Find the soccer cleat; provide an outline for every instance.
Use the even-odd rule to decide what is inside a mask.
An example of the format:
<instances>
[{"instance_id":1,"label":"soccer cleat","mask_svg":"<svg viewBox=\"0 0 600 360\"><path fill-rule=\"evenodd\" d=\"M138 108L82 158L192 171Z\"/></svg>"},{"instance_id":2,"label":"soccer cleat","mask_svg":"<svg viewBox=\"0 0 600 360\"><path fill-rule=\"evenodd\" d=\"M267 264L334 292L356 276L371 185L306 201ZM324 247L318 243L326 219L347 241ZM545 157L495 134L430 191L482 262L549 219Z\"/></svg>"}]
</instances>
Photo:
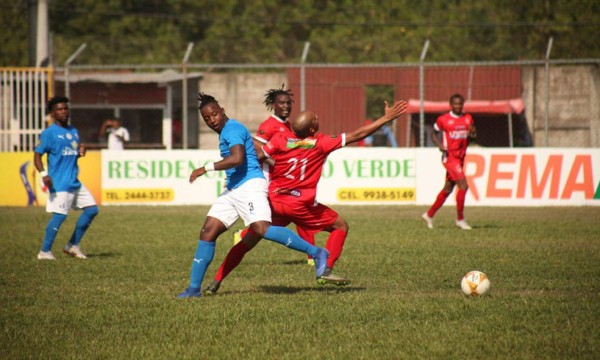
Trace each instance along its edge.
<instances>
[{"instance_id":1,"label":"soccer cleat","mask_svg":"<svg viewBox=\"0 0 600 360\"><path fill-rule=\"evenodd\" d=\"M188 287L181 293L176 297L179 298L188 298L201 297L202 295L199 288L196 288Z\"/></svg>"},{"instance_id":2,"label":"soccer cleat","mask_svg":"<svg viewBox=\"0 0 600 360\"><path fill-rule=\"evenodd\" d=\"M456 226L457 226L464 230L471 230L472 228L464 219L462 220L456 220Z\"/></svg>"},{"instance_id":3,"label":"soccer cleat","mask_svg":"<svg viewBox=\"0 0 600 360\"><path fill-rule=\"evenodd\" d=\"M423 214L422 217L425 221L429 229L433 229L434 228L433 223L433 218L428 216L428 214L427 212Z\"/></svg>"},{"instance_id":4,"label":"soccer cleat","mask_svg":"<svg viewBox=\"0 0 600 360\"><path fill-rule=\"evenodd\" d=\"M242 230L240 229L241 230L236 230L233 234L233 241L234 245L235 245L240 242L242 238L241 236Z\"/></svg>"},{"instance_id":5,"label":"soccer cleat","mask_svg":"<svg viewBox=\"0 0 600 360\"><path fill-rule=\"evenodd\" d=\"M81 259L87 259L87 255L83 254L78 245L72 245L71 243L67 243L63 249L63 253L64 253L70 256Z\"/></svg>"},{"instance_id":6,"label":"soccer cleat","mask_svg":"<svg viewBox=\"0 0 600 360\"><path fill-rule=\"evenodd\" d=\"M329 255L329 254L327 250L323 248L318 248L317 252L313 257L313 258L315 265L315 269L317 278L321 277L323 275L327 268L327 259Z\"/></svg>"},{"instance_id":7,"label":"soccer cleat","mask_svg":"<svg viewBox=\"0 0 600 360\"><path fill-rule=\"evenodd\" d=\"M216 295L218 291L220 286L220 282L215 280L204 289L203 293L208 296L212 295Z\"/></svg>"},{"instance_id":8,"label":"soccer cleat","mask_svg":"<svg viewBox=\"0 0 600 360\"><path fill-rule=\"evenodd\" d=\"M316 265L315 264L314 259L310 258L308 259L307 260L307 265L312 266Z\"/></svg>"},{"instance_id":9,"label":"soccer cleat","mask_svg":"<svg viewBox=\"0 0 600 360\"><path fill-rule=\"evenodd\" d=\"M37 254L37 259L40 260L56 260L56 259L50 250L47 252L41 251Z\"/></svg>"},{"instance_id":10,"label":"soccer cleat","mask_svg":"<svg viewBox=\"0 0 600 360\"><path fill-rule=\"evenodd\" d=\"M329 284L339 286L345 286L350 284L350 280L346 278L333 274L331 269L329 268L328 267L321 277L317 277L317 283L320 285L324 285Z\"/></svg>"}]
</instances>

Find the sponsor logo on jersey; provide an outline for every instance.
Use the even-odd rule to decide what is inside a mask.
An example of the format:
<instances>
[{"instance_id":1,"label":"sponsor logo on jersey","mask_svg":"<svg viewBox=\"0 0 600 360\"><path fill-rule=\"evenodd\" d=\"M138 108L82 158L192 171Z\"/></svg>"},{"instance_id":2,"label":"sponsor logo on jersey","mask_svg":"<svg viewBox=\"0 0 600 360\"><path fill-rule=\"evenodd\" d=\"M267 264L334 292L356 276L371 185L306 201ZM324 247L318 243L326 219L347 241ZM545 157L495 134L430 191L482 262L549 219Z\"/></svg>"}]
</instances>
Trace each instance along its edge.
<instances>
[{"instance_id":1,"label":"sponsor logo on jersey","mask_svg":"<svg viewBox=\"0 0 600 360\"><path fill-rule=\"evenodd\" d=\"M76 150L66 147L65 147L62 151L61 155L66 156L78 156L79 152Z\"/></svg>"},{"instance_id":2,"label":"sponsor logo on jersey","mask_svg":"<svg viewBox=\"0 0 600 360\"><path fill-rule=\"evenodd\" d=\"M469 131L467 130L456 130L454 131L450 131L448 134L449 138L454 139L464 139L468 138Z\"/></svg>"},{"instance_id":3,"label":"sponsor logo on jersey","mask_svg":"<svg viewBox=\"0 0 600 360\"><path fill-rule=\"evenodd\" d=\"M294 139L288 138L286 148L290 149L303 148L307 149L314 148L316 144L316 139Z\"/></svg>"}]
</instances>

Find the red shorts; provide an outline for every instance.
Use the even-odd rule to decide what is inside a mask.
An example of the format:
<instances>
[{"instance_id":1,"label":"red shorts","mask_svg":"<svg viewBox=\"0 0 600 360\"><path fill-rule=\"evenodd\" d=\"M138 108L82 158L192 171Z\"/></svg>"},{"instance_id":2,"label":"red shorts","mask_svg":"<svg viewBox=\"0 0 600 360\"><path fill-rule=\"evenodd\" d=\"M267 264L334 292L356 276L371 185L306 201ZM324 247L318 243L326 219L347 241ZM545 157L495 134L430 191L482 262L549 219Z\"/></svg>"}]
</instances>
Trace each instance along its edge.
<instances>
[{"instance_id":1,"label":"red shorts","mask_svg":"<svg viewBox=\"0 0 600 360\"><path fill-rule=\"evenodd\" d=\"M334 224L338 217L338 213L326 206L319 203L315 206L307 206L303 205L287 204L276 202L271 202L272 216L272 224L276 226L286 226L293 223L300 227L308 233L313 234L320 232Z\"/></svg>"},{"instance_id":2,"label":"red shorts","mask_svg":"<svg viewBox=\"0 0 600 360\"><path fill-rule=\"evenodd\" d=\"M457 181L466 178L463 169L464 163L464 159L463 159L449 157L442 161L447 171L446 176L446 181L452 181L456 182Z\"/></svg>"}]
</instances>

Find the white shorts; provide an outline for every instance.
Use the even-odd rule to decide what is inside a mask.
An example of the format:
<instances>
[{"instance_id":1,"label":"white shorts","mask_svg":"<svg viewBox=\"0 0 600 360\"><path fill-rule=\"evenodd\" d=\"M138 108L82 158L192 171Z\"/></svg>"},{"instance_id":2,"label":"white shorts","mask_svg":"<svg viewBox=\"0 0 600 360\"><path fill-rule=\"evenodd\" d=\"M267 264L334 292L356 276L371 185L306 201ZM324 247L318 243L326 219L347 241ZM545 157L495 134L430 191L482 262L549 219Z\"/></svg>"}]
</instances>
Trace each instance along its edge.
<instances>
[{"instance_id":1,"label":"white shorts","mask_svg":"<svg viewBox=\"0 0 600 360\"><path fill-rule=\"evenodd\" d=\"M258 221L266 221L271 222L271 211L268 199L268 189L267 180L260 178L256 178L247 181L239 187L231 190L227 190L220 195L210 209L207 215L219 219L228 229L241 217L246 226Z\"/></svg>"},{"instance_id":2,"label":"white shorts","mask_svg":"<svg viewBox=\"0 0 600 360\"><path fill-rule=\"evenodd\" d=\"M46 212L57 213L67 215L69 210L72 208L77 209L82 209L96 204L95 200L89 190L83 185L78 189L73 191L55 192L50 193L47 201L46 208Z\"/></svg>"}]
</instances>

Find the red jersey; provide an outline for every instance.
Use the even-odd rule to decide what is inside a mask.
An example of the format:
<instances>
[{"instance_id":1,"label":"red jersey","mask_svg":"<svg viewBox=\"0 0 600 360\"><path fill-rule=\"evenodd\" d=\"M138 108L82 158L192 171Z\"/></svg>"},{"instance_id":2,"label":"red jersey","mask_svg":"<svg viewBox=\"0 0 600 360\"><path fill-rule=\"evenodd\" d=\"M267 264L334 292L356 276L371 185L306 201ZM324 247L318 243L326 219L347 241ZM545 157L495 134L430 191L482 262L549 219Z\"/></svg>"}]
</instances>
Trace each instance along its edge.
<instances>
[{"instance_id":1,"label":"red jersey","mask_svg":"<svg viewBox=\"0 0 600 360\"><path fill-rule=\"evenodd\" d=\"M443 135L443 144L447 151L448 157L463 159L465 156L468 143L468 137L473 125L473 120L470 114L462 114L458 116L450 112L438 117L434 125L435 131L441 131Z\"/></svg>"},{"instance_id":2,"label":"red jersey","mask_svg":"<svg viewBox=\"0 0 600 360\"><path fill-rule=\"evenodd\" d=\"M345 134L337 135L325 135L321 134L303 139L299 139L281 134L274 136L263 148L264 153L275 161L275 165L271 169L271 181L269 187L269 197L270 201L301 203L312 206L315 202L317 187L327 156L332 152L345 146Z\"/></svg>"},{"instance_id":3,"label":"red jersey","mask_svg":"<svg viewBox=\"0 0 600 360\"><path fill-rule=\"evenodd\" d=\"M284 121L272 114L271 116L261 123L257 131L255 138L262 143L265 144L273 137L273 135L280 132L291 137L295 136L294 135L290 124L288 121Z\"/></svg>"}]
</instances>

